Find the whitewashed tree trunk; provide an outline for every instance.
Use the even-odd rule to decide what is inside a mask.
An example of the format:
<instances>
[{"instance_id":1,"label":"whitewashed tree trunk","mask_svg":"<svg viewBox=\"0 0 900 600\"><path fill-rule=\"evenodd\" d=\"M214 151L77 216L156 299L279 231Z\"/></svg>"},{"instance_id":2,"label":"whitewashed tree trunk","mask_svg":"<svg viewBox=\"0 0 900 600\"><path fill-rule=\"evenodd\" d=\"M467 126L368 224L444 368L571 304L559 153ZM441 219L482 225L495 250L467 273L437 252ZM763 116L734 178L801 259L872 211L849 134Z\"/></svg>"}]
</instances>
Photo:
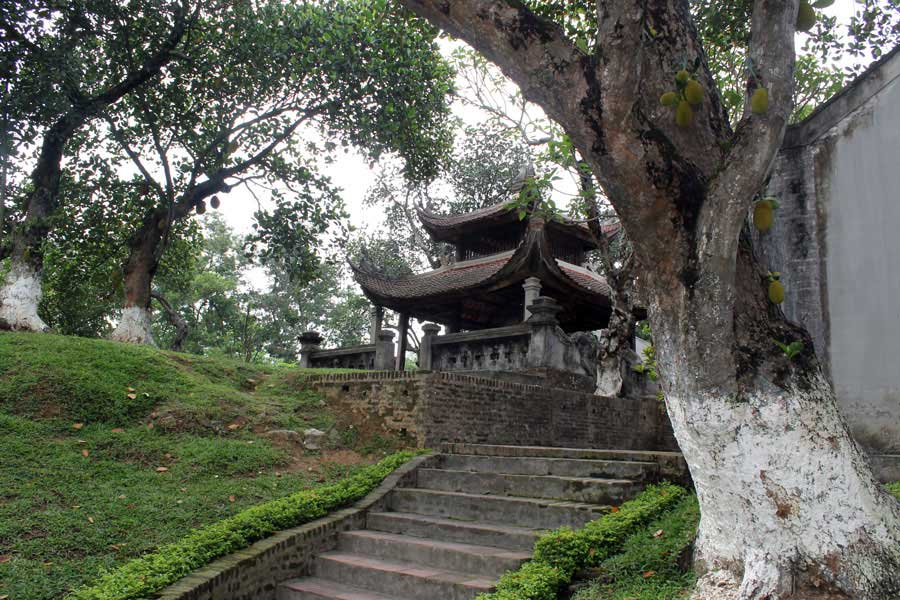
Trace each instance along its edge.
<instances>
[{"instance_id":1,"label":"whitewashed tree trunk","mask_svg":"<svg viewBox=\"0 0 900 600\"><path fill-rule=\"evenodd\" d=\"M151 317L149 309L136 306L128 306L123 309L120 321L110 337L113 340L129 343L140 344L156 345L151 330Z\"/></svg>"},{"instance_id":2,"label":"whitewashed tree trunk","mask_svg":"<svg viewBox=\"0 0 900 600\"><path fill-rule=\"evenodd\" d=\"M0 291L0 323L9 329L43 332L49 329L45 322L38 316L38 307L42 297L42 280L39 272L30 263L18 261L14 256L12 266Z\"/></svg>"},{"instance_id":3,"label":"whitewashed tree trunk","mask_svg":"<svg viewBox=\"0 0 900 600\"><path fill-rule=\"evenodd\" d=\"M702 389L685 396L669 393L666 400L677 438L690 468L700 498L702 516L695 557L698 570L705 572L694 598L784 598L807 582L821 581L823 595L836 589L855 590L854 598L876 600L894 597L900 575L893 565L900 563L900 507L872 477L864 455L844 426L828 383L819 376L819 385L805 392L788 393L774 389L746 394L739 399L711 395ZM804 597L814 597L811 589Z\"/></svg>"}]
</instances>

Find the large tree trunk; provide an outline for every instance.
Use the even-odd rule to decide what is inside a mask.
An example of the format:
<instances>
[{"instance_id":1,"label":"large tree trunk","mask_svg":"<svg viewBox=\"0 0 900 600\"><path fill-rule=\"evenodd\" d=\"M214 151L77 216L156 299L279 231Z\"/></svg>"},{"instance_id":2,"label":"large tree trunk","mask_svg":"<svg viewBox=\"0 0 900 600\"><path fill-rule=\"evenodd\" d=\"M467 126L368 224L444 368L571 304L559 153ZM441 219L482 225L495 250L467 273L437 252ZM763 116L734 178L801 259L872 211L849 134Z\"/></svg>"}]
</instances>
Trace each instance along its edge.
<instances>
[{"instance_id":1,"label":"large tree trunk","mask_svg":"<svg viewBox=\"0 0 900 600\"><path fill-rule=\"evenodd\" d=\"M162 244L168 223L167 210L157 209L147 215L139 228L129 240L129 255L123 271L124 301L121 320L111 335L111 339L131 343L155 345L151 330L151 315L150 311L152 279L158 267Z\"/></svg>"},{"instance_id":2,"label":"large tree trunk","mask_svg":"<svg viewBox=\"0 0 900 600\"><path fill-rule=\"evenodd\" d=\"M543 19L516 0L402 0L409 8L472 45L520 85L523 93L562 125L608 195L631 241L653 330L660 378L674 430L691 472L703 508L695 563L702 576L695 599L846 598L880 600L897 597L900 586L900 506L877 484L863 455L840 416L832 390L822 374L806 332L791 323L767 299L766 282L747 242L739 244L740 232L754 196L761 191L784 134L792 99L795 21L800 0L754 0L747 95L760 86L768 89L769 110L754 114L747 103L739 126L732 132L690 15L689 0L598 0L597 50L588 55L576 46L558 25ZM689 127L675 125L673 109L659 105L660 94L675 89L674 73L687 65L706 92ZM790 361L773 342L804 341L805 350Z\"/></svg>"},{"instance_id":3,"label":"large tree trunk","mask_svg":"<svg viewBox=\"0 0 900 600\"><path fill-rule=\"evenodd\" d=\"M38 307L42 297L42 287L43 243L50 230L50 218L57 205L61 173L61 163L65 144L82 122L81 115L70 114L56 122L45 135L36 167L31 175L32 189L25 203L25 218L13 228L11 236L11 269L0 292L0 323L4 328L35 331L45 331L49 328L38 315Z\"/></svg>"},{"instance_id":4,"label":"large tree trunk","mask_svg":"<svg viewBox=\"0 0 900 600\"><path fill-rule=\"evenodd\" d=\"M808 334L787 320L767 299L764 272L754 263L748 235L743 238L739 255L733 312L716 297L730 294L710 275L711 285L676 286L667 293L654 293L651 321L667 407L681 449L689 465L701 504L701 521L694 566L702 576L694 597L708 600L720 598L826 598L891 599L900 587L900 505L874 480L864 455L841 418L833 391L817 363ZM772 340L804 342L804 350L791 360Z\"/></svg>"}]
</instances>

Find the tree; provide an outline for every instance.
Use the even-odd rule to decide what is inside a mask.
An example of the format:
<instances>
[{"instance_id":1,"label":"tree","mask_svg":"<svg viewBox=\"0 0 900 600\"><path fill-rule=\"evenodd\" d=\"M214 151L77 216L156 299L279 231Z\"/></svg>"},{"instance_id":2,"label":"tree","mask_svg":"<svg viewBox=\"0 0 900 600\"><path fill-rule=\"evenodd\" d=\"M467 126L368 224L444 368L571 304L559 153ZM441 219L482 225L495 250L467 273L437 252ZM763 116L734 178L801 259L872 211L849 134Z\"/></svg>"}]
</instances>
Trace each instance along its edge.
<instances>
[{"instance_id":1,"label":"tree","mask_svg":"<svg viewBox=\"0 0 900 600\"><path fill-rule=\"evenodd\" d=\"M335 152L339 145L359 145L373 159L392 151L404 159L404 174L411 179L430 177L447 144L444 123L449 71L433 45L434 30L381 2L346 1L327 4L273 0L261 3L231 3L202 13L196 25L197 33L181 49L187 59L172 65L170 77L131 96L118 111L105 114L111 136L141 174L155 203L129 241L130 253L124 269L125 303L121 321L111 337L123 341L152 343L149 313L152 280L172 225L206 209L206 199L216 209L220 195L244 185L251 194L266 193L276 202L273 212L259 211L254 251L291 269L292 276L307 277L316 269L318 240L343 217L342 202L328 180L315 174L315 154ZM305 143L299 134L315 132L325 137L324 144Z\"/></svg>"},{"instance_id":2,"label":"tree","mask_svg":"<svg viewBox=\"0 0 900 600\"><path fill-rule=\"evenodd\" d=\"M163 3L139 0L125 5L112 0L70 4L41 0L18 0L4 5L0 17L3 37L0 41L0 54L4 59L3 71L11 77L4 90L3 107L5 127L15 123L32 132L40 131L42 139L22 202L21 219L13 229L10 242L11 267L0 293L0 325L7 328L41 331L47 328L37 313L42 293L42 244L51 227L51 218L57 207L62 164L67 145L81 128L105 110L158 77L177 55L177 49L196 16L188 0ZM9 152L10 144L4 134L4 152Z\"/></svg>"},{"instance_id":3,"label":"tree","mask_svg":"<svg viewBox=\"0 0 900 600\"><path fill-rule=\"evenodd\" d=\"M703 511L694 562L701 575L695 597L783 598L846 597L871 600L892 597L900 590L900 507L875 481L859 446L852 440L838 410L834 394L817 361L808 335L767 299L765 273L755 259L748 235L742 233L750 204L762 190L792 111L796 23L800 1L759 0L734 3L751 9L742 115L732 130L687 0L656 2L625 0L521 2L513 0L402 0L405 5L454 36L463 39L497 65L565 131L613 205L632 244L650 314L660 378L672 424L696 486ZM660 104L661 94L682 88L675 75L681 70L702 89L700 106L681 105L677 125L674 109ZM805 349L791 360L772 341L802 341ZM759 87L765 90L769 107L751 106L750 98Z\"/></svg>"}]
</instances>

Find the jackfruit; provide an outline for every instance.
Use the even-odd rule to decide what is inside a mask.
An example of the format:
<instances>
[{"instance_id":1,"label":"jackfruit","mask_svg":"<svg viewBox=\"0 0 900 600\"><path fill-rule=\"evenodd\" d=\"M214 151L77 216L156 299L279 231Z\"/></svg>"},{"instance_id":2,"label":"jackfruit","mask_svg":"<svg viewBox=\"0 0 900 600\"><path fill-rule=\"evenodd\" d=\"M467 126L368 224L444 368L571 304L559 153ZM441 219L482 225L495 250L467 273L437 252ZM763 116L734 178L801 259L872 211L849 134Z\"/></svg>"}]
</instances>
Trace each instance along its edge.
<instances>
[{"instance_id":1,"label":"jackfruit","mask_svg":"<svg viewBox=\"0 0 900 600\"><path fill-rule=\"evenodd\" d=\"M783 284L777 279L773 279L770 283L768 289L768 296L771 302L775 304L780 304L784 301L785 295L785 290Z\"/></svg>"},{"instance_id":2,"label":"jackfruit","mask_svg":"<svg viewBox=\"0 0 900 600\"><path fill-rule=\"evenodd\" d=\"M756 114L763 114L767 112L769 105L769 97L767 89L763 87L758 87L751 96L750 104L752 112Z\"/></svg>"},{"instance_id":3,"label":"jackfruit","mask_svg":"<svg viewBox=\"0 0 900 600\"><path fill-rule=\"evenodd\" d=\"M687 82L690 76L689 72L685 68L676 73L675 79L678 83L683 84Z\"/></svg>"},{"instance_id":4,"label":"jackfruit","mask_svg":"<svg viewBox=\"0 0 900 600\"><path fill-rule=\"evenodd\" d=\"M774 204L767 198L756 202L753 213L753 221L755 228L761 232L767 232L772 226L774 218Z\"/></svg>"},{"instance_id":5,"label":"jackfruit","mask_svg":"<svg viewBox=\"0 0 900 600\"><path fill-rule=\"evenodd\" d=\"M218 209L220 205L220 201L218 197L219 196L213 195L210 200L210 204L213 209Z\"/></svg>"},{"instance_id":6,"label":"jackfruit","mask_svg":"<svg viewBox=\"0 0 900 600\"><path fill-rule=\"evenodd\" d=\"M694 119L694 113L688 101L682 100L678 105L675 116L676 124L680 127L686 128L692 124Z\"/></svg>"},{"instance_id":7,"label":"jackfruit","mask_svg":"<svg viewBox=\"0 0 900 600\"><path fill-rule=\"evenodd\" d=\"M701 103L703 98L703 87L699 82L693 79L690 79L685 86L684 93L685 99L692 105L697 105Z\"/></svg>"},{"instance_id":8,"label":"jackfruit","mask_svg":"<svg viewBox=\"0 0 900 600\"><path fill-rule=\"evenodd\" d=\"M196 206L196 210L197 214L204 214L206 211L206 206L205 202L201 200L197 202Z\"/></svg>"},{"instance_id":9,"label":"jackfruit","mask_svg":"<svg viewBox=\"0 0 900 600\"><path fill-rule=\"evenodd\" d=\"M805 32L811 30L814 26L816 24L817 18L816 12L807 0L801 0L798 14L796 22L796 27L797 31Z\"/></svg>"},{"instance_id":10,"label":"jackfruit","mask_svg":"<svg viewBox=\"0 0 900 600\"><path fill-rule=\"evenodd\" d=\"M665 93L661 95L660 100L660 104L664 106L673 106L678 102L678 97L677 92L671 91Z\"/></svg>"}]
</instances>

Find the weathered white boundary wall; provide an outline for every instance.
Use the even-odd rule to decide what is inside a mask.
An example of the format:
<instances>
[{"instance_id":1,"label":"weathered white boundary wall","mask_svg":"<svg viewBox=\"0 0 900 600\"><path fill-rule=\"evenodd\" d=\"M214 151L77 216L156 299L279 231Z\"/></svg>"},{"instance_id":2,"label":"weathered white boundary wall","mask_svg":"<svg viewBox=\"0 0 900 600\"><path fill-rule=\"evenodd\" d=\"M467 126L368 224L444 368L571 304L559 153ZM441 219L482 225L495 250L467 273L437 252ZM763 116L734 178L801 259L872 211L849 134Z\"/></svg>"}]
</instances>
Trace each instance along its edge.
<instances>
[{"instance_id":1,"label":"weathered white boundary wall","mask_svg":"<svg viewBox=\"0 0 900 600\"><path fill-rule=\"evenodd\" d=\"M773 229L757 238L760 256L771 271L780 271L786 288L785 313L811 330L819 357L824 361L842 407L857 440L874 455L900 455L900 48L896 49L803 122L789 129L774 169L769 190L781 203ZM894 479L900 479L900 456L894 462L888 457L875 458L884 477L887 469L896 469Z\"/></svg>"}]
</instances>

